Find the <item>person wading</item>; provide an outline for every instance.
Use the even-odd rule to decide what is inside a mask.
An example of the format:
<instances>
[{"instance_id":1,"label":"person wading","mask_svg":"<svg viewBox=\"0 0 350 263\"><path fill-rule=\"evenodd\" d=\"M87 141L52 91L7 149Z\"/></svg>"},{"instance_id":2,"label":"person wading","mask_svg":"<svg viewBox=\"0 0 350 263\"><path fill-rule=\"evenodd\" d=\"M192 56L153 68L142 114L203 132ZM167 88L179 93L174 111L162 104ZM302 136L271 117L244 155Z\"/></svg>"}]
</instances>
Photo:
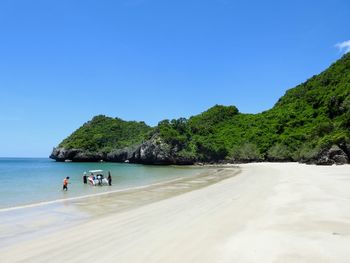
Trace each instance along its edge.
<instances>
[{"instance_id":1,"label":"person wading","mask_svg":"<svg viewBox=\"0 0 350 263\"><path fill-rule=\"evenodd\" d=\"M113 185L112 184L112 179L110 171L108 173L108 178L107 178L109 186Z\"/></svg>"},{"instance_id":2,"label":"person wading","mask_svg":"<svg viewBox=\"0 0 350 263\"><path fill-rule=\"evenodd\" d=\"M63 181L63 190L67 191L68 190L68 186L69 180L70 177L66 177Z\"/></svg>"}]
</instances>

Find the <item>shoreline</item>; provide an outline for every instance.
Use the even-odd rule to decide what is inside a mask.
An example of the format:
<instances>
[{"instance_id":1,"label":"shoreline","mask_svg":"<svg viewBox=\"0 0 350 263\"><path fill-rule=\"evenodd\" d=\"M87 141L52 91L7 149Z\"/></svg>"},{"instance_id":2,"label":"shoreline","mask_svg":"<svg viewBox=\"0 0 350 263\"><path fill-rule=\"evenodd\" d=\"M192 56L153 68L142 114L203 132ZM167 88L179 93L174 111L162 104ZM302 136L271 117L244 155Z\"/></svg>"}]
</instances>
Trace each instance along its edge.
<instances>
[{"instance_id":1,"label":"shoreline","mask_svg":"<svg viewBox=\"0 0 350 263\"><path fill-rule=\"evenodd\" d=\"M179 177L181 178L172 179L161 182L154 183L141 186L130 187L122 189L107 191L108 192L97 193L79 196L67 198L58 199L49 201L46 201L29 204L21 205L12 207L0 208L0 213L3 212L7 212L21 209L32 208L48 205L60 203L65 202L75 201L81 199L89 198L107 195L117 193L121 193L127 191L137 190L145 188L152 186L156 186L166 182L169 183L176 181L183 178L184 177Z\"/></svg>"},{"instance_id":2,"label":"shoreline","mask_svg":"<svg viewBox=\"0 0 350 263\"><path fill-rule=\"evenodd\" d=\"M103 196L116 193L122 193L127 191L131 191L143 189L154 186L161 185L165 183L169 183L184 179L189 178L196 176L200 176L201 174L205 173L209 170L214 169L239 167L233 164L228 164L230 165L224 164L226 165L191 165L187 166L175 165L170 165L179 168L183 168L187 169L196 168L196 169L201 168L206 171L202 171L197 174L188 176L183 176L173 179L169 179L161 181L140 186L134 186L121 189L107 191L105 192L90 194L66 198L62 198L53 200L38 202L20 205L0 208L0 213L23 209L32 208L59 203L73 201L81 199Z\"/></svg>"},{"instance_id":3,"label":"shoreline","mask_svg":"<svg viewBox=\"0 0 350 263\"><path fill-rule=\"evenodd\" d=\"M183 193L153 202L143 203L143 198L153 197L158 193L156 188L151 191L139 191L138 195L120 197L121 204L127 200L132 200L141 205L127 209L115 210L120 206L102 208L108 213L97 213L78 224L73 224L62 229L45 233L26 240L18 240L0 249L2 259L8 262L111 262L129 263L148 262L152 263L175 262L227 263L232 262L273 262L282 263L307 262L311 263L326 262L335 262L346 263L350 261L348 246L350 242L350 184L349 165L328 167L289 163L256 163L240 165L240 176L232 176L198 189L187 191L186 184L177 184L185 189ZM86 210L86 205L90 203L85 199L85 205L78 202L76 207L85 212L94 212L97 207L91 207L93 211ZM64 215L69 216L69 210L64 210ZM208 178L216 176L209 173ZM98 253L92 248L97 246Z\"/></svg>"},{"instance_id":4,"label":"shoreline","mask_svg":"<svg viewBox=\"0 0 350 263\"><path fill-rule=\"evenodd\" d=\"M199 189L236 175L240 170L236 167L207 168L197 174L177 178L147 185L82 196L39 203L17 207L1 209L0 214L2 218L2 229L0 226L0 240L2 244L0 248L8 246L17 242L39 237L66 227L73 227L81 223L87 222L99 217L123 212L170 198Z\"/></svg>"}]
</instances>

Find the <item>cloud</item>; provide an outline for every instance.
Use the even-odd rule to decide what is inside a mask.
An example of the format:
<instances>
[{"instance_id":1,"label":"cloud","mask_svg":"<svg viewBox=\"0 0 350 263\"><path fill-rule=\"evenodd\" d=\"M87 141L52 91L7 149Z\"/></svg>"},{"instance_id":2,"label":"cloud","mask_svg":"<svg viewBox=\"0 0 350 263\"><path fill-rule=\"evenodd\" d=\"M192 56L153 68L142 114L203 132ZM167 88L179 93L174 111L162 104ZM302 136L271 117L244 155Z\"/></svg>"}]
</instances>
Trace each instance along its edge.
<instances>
[{"instance_id":1,"label":"cloud","mask_svg":"<svg viewBox=\"0 0 350 263\"><path fill-rule=\"evenodd\" d=\"M341 53L342 52L346 53L350 52L350 40L347 40L349 41L345 41L340 43L338 43L334 46L339 49Z\"/></svg>"}]
</instances>

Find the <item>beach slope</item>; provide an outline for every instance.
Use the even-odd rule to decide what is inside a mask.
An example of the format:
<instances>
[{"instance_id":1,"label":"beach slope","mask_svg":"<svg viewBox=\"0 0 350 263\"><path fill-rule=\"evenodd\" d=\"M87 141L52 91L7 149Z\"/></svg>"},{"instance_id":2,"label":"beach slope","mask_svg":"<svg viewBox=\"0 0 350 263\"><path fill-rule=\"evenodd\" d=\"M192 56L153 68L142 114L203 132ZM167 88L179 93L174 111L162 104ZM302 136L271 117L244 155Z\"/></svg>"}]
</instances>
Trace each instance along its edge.
<instances>
[{"instance_id":1,"label":"beach slope","mask_svg":"<svg viewBox=\"0 0 350 263\"><path fill-rule=\"evenodd\" d=\"M148 262L199 262L203 263L226 262L350 262L350 169L349 165L326 167L305 165L294 163L260 163L240 165L242 172L238 175L208 186L122 212L112 212L50 234L36 237L31 240L18 242L0 250L1 262Z\"/></svg>"}]
</instances>

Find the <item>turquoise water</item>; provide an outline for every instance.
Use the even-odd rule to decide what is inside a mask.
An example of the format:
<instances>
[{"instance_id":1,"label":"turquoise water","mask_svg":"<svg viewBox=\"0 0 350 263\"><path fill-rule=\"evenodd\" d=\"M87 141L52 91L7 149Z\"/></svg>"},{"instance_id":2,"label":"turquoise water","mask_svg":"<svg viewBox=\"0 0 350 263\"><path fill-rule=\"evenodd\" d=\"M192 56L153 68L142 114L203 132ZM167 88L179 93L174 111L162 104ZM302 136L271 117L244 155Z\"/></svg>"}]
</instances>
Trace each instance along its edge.
<instances>
[{"instance_id":1,"label":"turquoise water","mask_svg":"<svg viewBox=\"0 0 350 263\"><path fill-rule=\"evenodd\" d=\"M148 166L132 164L110 163L60 163L44 158L0 158L0 208L5 208L69 198L128 188L141 186L175 178L196 174L200 172L200 168L179 167L169 166ZM93 187L82 183L82 172L95 169L101 169L107 171L111 171L113 182L113 186ZM63 180L66 176L70 176L69 190L66 192L62 191L62 184Z\"/></svg>"}]
</instances>

